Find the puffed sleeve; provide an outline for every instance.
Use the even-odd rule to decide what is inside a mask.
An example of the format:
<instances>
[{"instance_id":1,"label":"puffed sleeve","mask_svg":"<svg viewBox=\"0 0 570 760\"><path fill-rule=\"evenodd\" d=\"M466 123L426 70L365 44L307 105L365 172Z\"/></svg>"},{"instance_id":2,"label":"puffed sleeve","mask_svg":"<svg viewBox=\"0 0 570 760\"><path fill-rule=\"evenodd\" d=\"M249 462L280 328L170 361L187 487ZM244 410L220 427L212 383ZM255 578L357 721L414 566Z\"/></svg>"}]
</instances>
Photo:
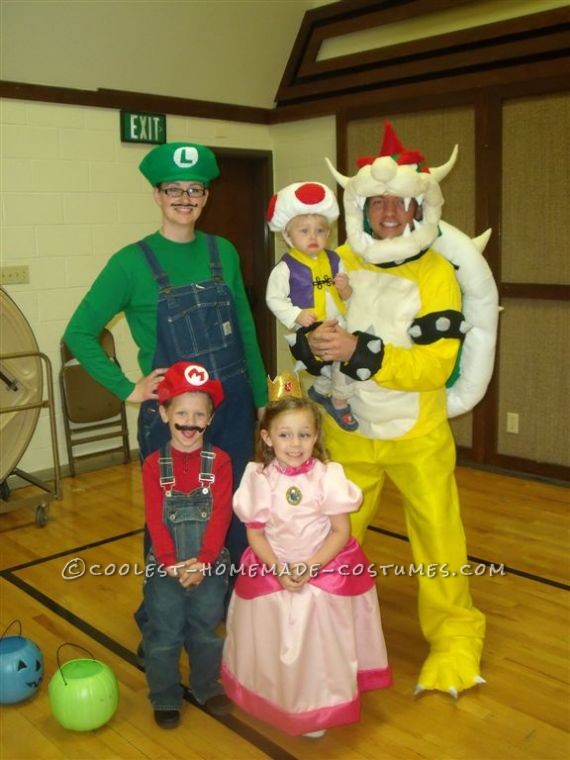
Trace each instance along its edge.
<instances>
[{"instance_id":1,"label":"puffed sleeve","mask_svg":"<svg viewBox=\"0 0 570 760\"><path fill-rule=\"evenodd\" d=\"M322 495L321 511L325 514L331 515L347 513L356 511L360 507L362 500L362 492L360 488L346 477L343 468L340 464L333 462L329 462L325 467L321 483Z\"/></svg>"},{"instance_id":2,"label":"puffed sleeve","mask_svg":"<svg viewBox=\"0 0 570 760\"><path fill-rule=\"evenodd\" d=\"M267 478L263 471L263 464L250 462L246 467L239 486L233 497L233 509L240 520L250 527L263 527L269 519L271 500L271 489Z\"/></svg>"}]
</instances>

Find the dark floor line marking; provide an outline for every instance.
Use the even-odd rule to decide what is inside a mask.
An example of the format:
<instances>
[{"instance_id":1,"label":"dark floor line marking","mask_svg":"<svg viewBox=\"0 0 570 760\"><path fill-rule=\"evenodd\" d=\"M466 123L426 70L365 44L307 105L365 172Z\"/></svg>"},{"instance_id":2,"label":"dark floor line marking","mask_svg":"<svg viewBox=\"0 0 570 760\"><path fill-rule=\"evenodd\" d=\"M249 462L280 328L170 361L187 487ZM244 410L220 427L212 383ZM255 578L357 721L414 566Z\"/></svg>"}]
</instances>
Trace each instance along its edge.
<instances>
[{"instance_id":1,"label":"dark floor line marking","mask_svg":"<svg viewBox=\"0 0 570 760\"><path fill-rule=\"evenodd\" d=\"M493 562L470 555L467 555L467 560L488 566L503 567L505 572L523 578L563 590L570 591L570 585L548 578L511 567L503 563ZM375 526L369 526L368 529L375 532L409 543L409 538L402 534ZM471 577L477 577L473 575Z\"/></svg>"},{"instance_id":2,"label":"dark floor line marking","mask_svg":"<svg viewBox=\"0 0 570 760\"><path fill-rule=\"evenodd\" d=\"M1 573L3 578L40 603L44 606L128 663L141 670L135 654L118 642L90 624L17 576L13 575L11 571L6 570ZM235 716L214 716L195 700L189 690L184 688L184 699L224 725L274 760L299 760L251 727L241 721Z\"/></svg>"},{"instance_id":3,"label":"dark floor line marking","mask_svg":"<svg viewBox=\"0 0 570 760\"><path fill-rule=\"evenodd\" d=\"M298 760L297 758L262 735L258 733L255 729L239 720L235 715L218 716L212 716L195 698L190 690L186 687L184 687L183 699L222 723L268 755L274 760Z\"/></svg>"},{"instance_id":4,"label":"dark floor line marking","mask_svg":"<svg viewBox=\"0 0 570 760\"><path fill-rule=\"evenodd\" d=\"M136 656L125 647L61 605L27 582L10 572L6 572L2 574L5 579L56 614L111 651L115 654L131 664L136 666Z\"/></svg>"},{"instance_id":5,"label":"dark floor line marking","mask_svg":"<svg viewBox=\"0 0 570 760\"><path fill-rule=\"evenodd\" d=\"M32 567L63 557L92 549L103 545L108 544L142 533L144 529L140 528L93 542L81 546L75 547L53 554L26 562L0 571L0 575L7 573L14 572ZM141 558L142 556L142 548L141 550Z\"/></svg>"}]
</instances>

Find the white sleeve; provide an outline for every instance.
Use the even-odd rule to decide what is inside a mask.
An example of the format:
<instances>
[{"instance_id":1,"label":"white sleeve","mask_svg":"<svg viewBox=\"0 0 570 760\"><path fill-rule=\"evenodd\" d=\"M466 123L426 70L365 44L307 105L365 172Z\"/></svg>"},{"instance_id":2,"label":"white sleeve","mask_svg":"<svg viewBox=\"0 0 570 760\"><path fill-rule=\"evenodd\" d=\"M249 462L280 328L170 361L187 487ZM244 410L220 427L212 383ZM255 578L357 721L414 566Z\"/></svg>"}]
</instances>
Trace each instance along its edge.
<instances>
[{"instance_id":1,"label":"white sleeve","mask_svg":"<svg viewBox=\"0 0 570 760\"><path fill-rule=\"evenodd\" d=\"M272 270L269 277L266 290L266 302L268 307L276 317L286 328L291 329L297 328L298 326L295 320L301 311L299 307L294 306L290 297L290 288L289 279L290 273L287 264L281 261Z\"/></svg>"}]
</instances>

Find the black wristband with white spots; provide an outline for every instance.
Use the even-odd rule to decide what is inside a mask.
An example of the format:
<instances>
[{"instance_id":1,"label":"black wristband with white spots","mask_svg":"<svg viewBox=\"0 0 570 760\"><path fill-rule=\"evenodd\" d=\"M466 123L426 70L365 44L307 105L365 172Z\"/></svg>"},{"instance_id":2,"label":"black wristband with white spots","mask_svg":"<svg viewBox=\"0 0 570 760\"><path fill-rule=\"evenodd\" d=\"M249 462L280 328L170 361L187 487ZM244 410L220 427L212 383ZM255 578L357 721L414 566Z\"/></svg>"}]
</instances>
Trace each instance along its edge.
<instances>
[{"instance_id":1,"label":"black wristband with white spots","mask_svg":"<svg viewBox=\"0 0 570 760\"><path fill-rule=\"evenodd\" d=\"M295 359L303 364L309 373L316 376L320 375L322 368L333 363L330 361L321 361L316 358L312 352L306 335L322 324L322 321L318 321L307 327L300 327L295 333L296 340L294 344L290 346L291 353Z\"/></svg>"},{"instance_id":2,"label":"black wristband with white spots","mask_svg":"<svg viewBox=\"0 0 570 760\"><path fill-rule=\"evenodd\" d=\"M427 314L414 320L408 329L408 333L414 342L419 345L429 345L443 338L454 338L463 340L470 327L462 313L456 310L445 310Z\"/></svg>"},{"instance_id":3,"label":"black wristband with white spots","mask_svg":"<svg viewBox=\"0 0 570 760\"><path fill-rule=\"evenodd\" d=\"M352 333L359 339L355 350L349 361L341 363L341 372L355 380L364 381L369 379L381 369L384 353L384 344L381 338L371 334L366 333L359 331Z\"/></svg>"}]
</instances>

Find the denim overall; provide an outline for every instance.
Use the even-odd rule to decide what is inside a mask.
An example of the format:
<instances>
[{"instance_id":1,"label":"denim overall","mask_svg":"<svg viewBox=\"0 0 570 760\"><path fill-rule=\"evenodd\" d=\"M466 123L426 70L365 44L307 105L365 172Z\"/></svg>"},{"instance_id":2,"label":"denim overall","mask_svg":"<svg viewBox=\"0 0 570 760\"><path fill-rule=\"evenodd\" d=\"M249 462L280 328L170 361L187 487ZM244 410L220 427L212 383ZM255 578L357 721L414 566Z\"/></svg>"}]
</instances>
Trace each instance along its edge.
<instances>
[{"instance_id":1,"label":"denim overall","mask_svg":"<svg viewBox=\"0 0 570 760\"><path fill-rule=\"evenodd\" d=\"M203 365L212 377L223 382L225 397L205 435L205 439L225 451L231 458L235 491L239 483L246 465L253 457L253 437L255 422L253 395L246 368L244 353L234 302L230 289L223 280L221 263L215 237L208 234L211 279L173 288L148 244L143 239L139 243L159 288L157 315L157 343L152 367L168 367L179 361L195 361ZM142 402L139 414L138 433L139 450L142 460L170 440L168 427L160 418L157 401ZM226 541L233 562L238 566L241 555L247 544L244 527L234 515Z\"/></svg>"},{"instance_id":2,"label":"denim overall","mask_svg":"<svg viewBox=\"0 0 570 760\"><path fill-rule=\"evenodd\" d=\"M224 599L227 589L229 554L224 548L199 585L185 589L176 578L156 571L145 581L144 599L149 619L143 625L143 642L145 654L145 669L150 691L150 700L155 710L171 710L180 708L183 692L180 682L179 661L182 647L186 647L191 665L190 687L197 701L203 704L213 696L223 693L219 678L223 641L214 631L224 616ZM215 454L207 444L202 450L199 486L189 493L176 492L170 448L169 443L161 448L160 469L160 483L163 490L163 520L174 540L177 563L198 555L212 510L212 495L210 486L215 477L211 474ZM157 563L152 552L148 556L149 569Z\"/></svg>"}]
</instances>

